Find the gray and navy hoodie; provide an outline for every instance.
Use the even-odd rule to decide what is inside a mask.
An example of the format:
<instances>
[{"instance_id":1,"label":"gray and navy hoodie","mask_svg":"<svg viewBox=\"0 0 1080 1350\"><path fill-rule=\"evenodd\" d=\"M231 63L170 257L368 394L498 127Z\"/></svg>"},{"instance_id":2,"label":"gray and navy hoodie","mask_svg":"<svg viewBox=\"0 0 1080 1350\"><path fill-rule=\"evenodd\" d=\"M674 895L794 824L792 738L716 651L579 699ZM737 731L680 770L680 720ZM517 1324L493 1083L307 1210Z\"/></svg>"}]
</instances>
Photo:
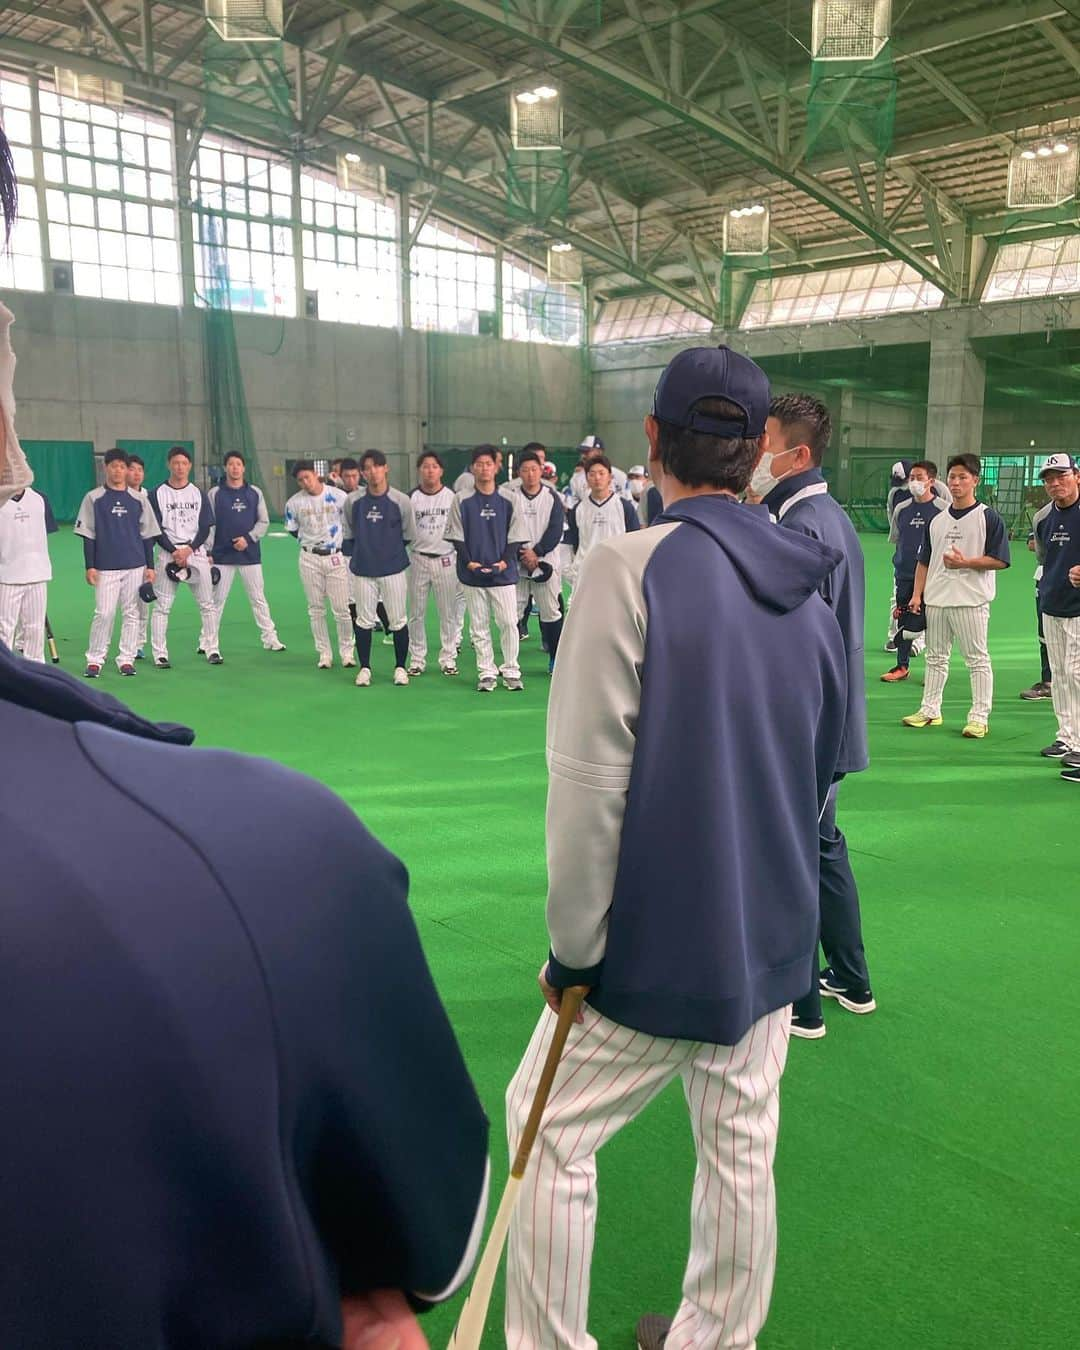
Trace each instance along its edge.
<instances>
[{"instance_id":1,"label":"gray and navy hoodie","mask_svg":"<svg viewBox=\"0 0 1080 1350\"><path fill-rule=\"evenodd\" d=\"M258 487L244 482L240 488L232 488L225 482L209 490L208 500L215 522L211 555L214 563L231 566L253 566L261 563L261 540L269 529L269 515L264 495ZM232 541L242 536L247 541L247 549L237 550Z\"/></svg>"},{"instance_id":2,"label":"gray and navy hoodie","mask_svg":"<svg viewBox=\"0 0 1080 1350\"><path fill-rule=\"evenodd\" d=\"M602 541L585 560L563 634L549 704L547 747L550 780L547 810L549 977L556 986L591 985L590 1003L606 1017L649 1034L732 1045L762 1016L803 996L813 980L819 921L818 820L835 771L846 719L847 681L843 635L818 590L841 560L835 549L772 525L766 512L715 494L678 501L650 529Z\"/></svg>"}]
</instances>

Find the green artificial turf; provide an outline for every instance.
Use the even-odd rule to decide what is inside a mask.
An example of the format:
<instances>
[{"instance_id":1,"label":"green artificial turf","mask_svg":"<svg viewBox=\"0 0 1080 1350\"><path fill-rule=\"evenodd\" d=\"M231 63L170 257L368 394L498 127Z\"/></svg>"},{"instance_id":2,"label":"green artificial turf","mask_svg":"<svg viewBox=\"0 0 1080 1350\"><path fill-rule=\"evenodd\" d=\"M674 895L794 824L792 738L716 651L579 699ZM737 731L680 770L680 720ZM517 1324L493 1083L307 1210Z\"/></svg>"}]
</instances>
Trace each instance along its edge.
<instances>
[{"instance_id":1,"label":"green artificial turf","mask_svg":"<svg viewBox=\"0 0 1080 1350\"><path fill-rule=\"evenodd\" d=\"M776 1289L762 1350L1064 1350L1080 1341L1080 1097L1073 1057L1080 1039L1080 889L1076 861L1080 796L1037 751L1054 737L1050 704L1021 702L1016 694L1040 676L1033 617L1032 560L1019 543L992 610L990 636L997 686L990 738L962 740L969 684L958 656L946 694L944 728L912 731L898 720L919 707L922 660L906 685L880 685L891 571L885 539L865 537L869 596L867 669L872 768L844 784L839 809L861 890L868 957L879 1011L862 1019L827 1004L827 1039L793 1043L784 1082L777 1172L780 1236ZM430 672L407 689L391 688L392 651L375 640L373 687L357 691L348 671L317 672L291 540L270 537L264 546L268 595L288 653L265 654L237 584L223 626L224 666L216 670L195 656L196 610L191 596L179 596L170 633L171 672L141 666L138 680L121 680L110 660L100 684L149 716L188 721L200 743L266 755L329 783L409 866L413 909L430 963L492 1123L495 1195L506 1174L501 1097L541 1007L534 976L546 952L544 846L546 660L535 636L522 647L526 692L479 697L467 646L457 681ZM600 1163L602 1201L592 1286L591 1329L604 1350L630 1350L639 1312L675 1310L685 1254L693 1158L677 1085L608 1147ZM56 574L48 605L66 669L80 672L92 605L75 542L66 530L52 545ZM461 1297L424 1320L433 1346L445 1345ZM762 698L784 700L801 678L797 650L785 680L773 679ZM502 1344L499 1288L486 1344Z\"/></svg>"}]
</instances>

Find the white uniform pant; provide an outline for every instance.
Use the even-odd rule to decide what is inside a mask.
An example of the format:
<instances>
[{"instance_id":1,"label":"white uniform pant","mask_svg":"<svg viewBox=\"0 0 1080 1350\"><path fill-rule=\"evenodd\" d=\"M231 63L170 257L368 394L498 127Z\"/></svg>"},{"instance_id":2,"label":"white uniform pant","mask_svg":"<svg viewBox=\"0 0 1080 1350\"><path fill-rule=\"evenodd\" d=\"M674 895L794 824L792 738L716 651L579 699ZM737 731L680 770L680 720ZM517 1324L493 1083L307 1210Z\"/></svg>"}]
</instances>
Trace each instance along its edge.
<instances>
[{"instance_id":1,"label":"white uniform pant","mask_svg":"<svg viewBox=\"0 0 1080 1350\"><path fill-rule=\"evenodd\" d=\"M45 659L45 629L47 582L14 584L0 583L0 642L10 649L14 646L16 631L21 632L21 648L25 658L43 663Z\"/></svg>"},{"instance_id":2,"label":"white uniform pant","mask_svg":"<svg viewBox=\"0 0 1080 1350\"><path fill-rule=\"evenodd\" d=\"M357 611L356 623L358 628L372 630L380 626L376 608L381 600L385 608L391 632L395 632L405 627L407 622L408 594L408 569L398 573L374 578L358 576L350 573L353 597Z\"/></svg>"},{"instance_id":3,"label":"white uniform pant","mask_svg":"<svg viewBox=\"0 0 1080 1350\"><path fill-rule=\"evenodd\" d=\"M147 641L148 627L151 613L150 606L140 598L137 601L139 616L138 643L138 649L145 648Z\"/></svg>"},{"instance_id":4,"label":"white uniform pant","mask_svg":"<svg viewBox=\"0 0 1080 1350\"><path fill-rule=\"evenodd\" d=\"M278 643L278 637L265 594L263 572L261 564L220 565L220 580L215 590L215 599L219 620L226 604L234 580L239 576L243 584L254 619L260 632L263 646L268 649Z\"/></svg>"},{"instance_id":5,"label":"white uniform pant","mask_svg":"<svg viewBox=\"0 0 1080 1350\"><path fill-rule=\"evenodd\" d=\"M1043 628L1052 675L1051 685L1053 704L1058 724L1058 739L1075 752L1080 750L1080 617L1058 617L1043 614Z\"/></svg>"},{"instance_id":6,"label":"white uniform pant","mask_svg":"<svg viewBox=\"0 0 1080 1350\"><path fill-rule=\"evenodd\" d=\"M562 616L558 603L562 592L562 579L558 569L554 569L551 577L546 581L534 581L522 578L517 582L517 611L519 616L523 616L528 605L530 596L535 598L541 621L547 623L557 622Z\"/></svg>"},{"instance_id":7,"label":"white uniform pant","mask_svg":"<svg viewBox=\"0 0 1080 1350\"><path fill-rule=\"evenodd\" d=\"M325 605L329 601L337 629L339 650L342 662L354 661L354 639L349 604L349 572L346 558L340 551L329 555L317 555L301 549L299 556L299 573L308 604L308 615L315 646L320 658L332 659L332 648L326 620Z\"/></svg>"},{"instance_id":8,"label":"white uniform pant","mask_svg":"<svg viewBox=\"0 0 1080 1350\"><path fill-rule=\"evenodd\" d=\"M190 569L191 579L187 582L174 582L167 574L166 567L172 560L170 555L159 549L154 586L157 599L153 606L150 623L151 643L154 659L168 658L167 634L170 613L180 588L190 588L200 612L200 646L208 653L217 651L219 619L211 579L209 558L192 555L186 565Z\"/></svg>"},{"instance_id":9,"label":"white uniform pant","mask_svg":"<svg viewBox=\"0 0 1080 1350\"><path fill-rule=\"evenodd\" d=\"M466 587L466 601L469 615L471 639L476 655L479 678L495 678L501 673L505 678L520 679L520 670L518 662L520 642L517 625L516 588L513 584L487 587ZM498 625L502 663L500 667L495 664L491 632L492 619Z\"/></svg>"},{"instance_id":10,"label":"white uniform pant","mask_svg":"<svg viewBox=\"0 0 1080 1350\"><path fill-rule=\"evenodd\" d=\"M596 1342L587 1332L589 1281L597 1204L595 1153L678 1076L682 1078L697 1158L690 1212L690 1248L679 1305L664 1350L752 1350L768 1311L775 1267L776 1227L773 1168L779 1118L779 1082L786 1062L791 1011L789 1006L760 1018L735 1047L659 1038L617 1024L585 1006L583 1023L572 1028L526 1173L509 1231L505 1333L507 1350L595 1350ZM506 1096L510 1157L515 1153L557 1018L546 1008Z\"/></svg>"},{"instance_id":11,"label":"white uniform pant","mask_svg":"<svg viewBox=\"0 0 1080 1350\"><path fill-rule=\"evenodd\" d=\"M993 674L987 647L989 603L976 606L926 606L926 663L922 709L924 715L935 718L941 715L942 697L949 673L950 655L954 641L959 647L969 671L971 684L971 705L968 715L968 722L988 724L993 698Z\"/></svg>"},{"instance_id":12,"label":"white uniform pant","mask_svg":"<svg viewBox=\"0 0 1080 1350\"><path fill-rule=\"evenodd\" d=\"M434 592L439 621L440 643L438 662L441 669L455 666L457 649L461 641L464 597L456 569L455 554L437 557L414 553L409 571L409 592L408 599L410 667L425 668L427 653L426 614L430 593Z\"/></svg>"},{"instance_id":13,"label":"white uniform pant","mask_svg":"<svg viewBox=\"0 0 1080 1350\"><path fill-rule=\"evenodd\" d=\"M122 615L117 666L133 663L138 645L139 628L138 593L145 577L145 567L99 572L95 592L95 613L91 626L86 661L88 665L103 665L107 656L117 608L121 609Z\"/></svg>"}]
</instances>

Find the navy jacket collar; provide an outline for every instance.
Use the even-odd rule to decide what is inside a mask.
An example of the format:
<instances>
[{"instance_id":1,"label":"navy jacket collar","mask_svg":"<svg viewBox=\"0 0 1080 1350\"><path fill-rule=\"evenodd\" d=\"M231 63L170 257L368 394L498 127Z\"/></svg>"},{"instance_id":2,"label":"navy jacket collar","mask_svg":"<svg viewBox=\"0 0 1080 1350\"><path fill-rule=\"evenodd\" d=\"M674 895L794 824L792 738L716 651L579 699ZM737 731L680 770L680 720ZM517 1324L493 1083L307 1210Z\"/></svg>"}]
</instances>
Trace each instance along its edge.
<instances>
[{"instance_id":1,"label":"navy jacket collar","mask_svg":"<svg viewBox=\"0 0 1080 1350\"><path fill-rule=\"evenodd\" d=\"M809 486L825 482L824 476L820 468L814 467L800 474L784 479L763 499L763 503L774 517L778 515L779 510L787 500Z\"/></svg>"}]
</instances>

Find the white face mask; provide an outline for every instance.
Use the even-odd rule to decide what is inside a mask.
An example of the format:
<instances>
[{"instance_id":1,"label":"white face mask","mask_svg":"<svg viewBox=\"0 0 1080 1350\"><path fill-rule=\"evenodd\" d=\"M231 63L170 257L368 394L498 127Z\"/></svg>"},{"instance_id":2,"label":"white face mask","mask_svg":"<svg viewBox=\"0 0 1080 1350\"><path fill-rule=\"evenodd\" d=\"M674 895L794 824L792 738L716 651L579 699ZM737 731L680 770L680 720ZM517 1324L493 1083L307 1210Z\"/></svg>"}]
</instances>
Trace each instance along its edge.
<instances>
[{"instance_id":1,"label":"white face mask","mask_svg":"<svg viewBox=\"0 0 1080 1350\"><path fill-rule=\"evenodd\" d=\"M639 500L642 495L645 487L644 480L632 478L628 480L630 492L635 500Z\"/></svg>"},{"instance_id":2,"label":"white face mask","mask_svg":"<svg viewBox=\"0 0 1080 1350\"><path fill-rule=\"evenodd\" d=\"M927 494L930 488L928 481L924 480L913 480L909 480L908 487L910 491L915 498L920 499Z\"/></svg>"},{"instance_id":3,"label":"white face mask","mask_svg":"<svg viewBox=\"0 0 1080 1350\"><path fill-rule=\"evenodd\" d=\"M753 472L749 485L750 492L763 499L783 480L772 473L772 466L777 458L787 453L787 451L773 452L766 451L762 455Z\"/></svg>"}]
</instances>

